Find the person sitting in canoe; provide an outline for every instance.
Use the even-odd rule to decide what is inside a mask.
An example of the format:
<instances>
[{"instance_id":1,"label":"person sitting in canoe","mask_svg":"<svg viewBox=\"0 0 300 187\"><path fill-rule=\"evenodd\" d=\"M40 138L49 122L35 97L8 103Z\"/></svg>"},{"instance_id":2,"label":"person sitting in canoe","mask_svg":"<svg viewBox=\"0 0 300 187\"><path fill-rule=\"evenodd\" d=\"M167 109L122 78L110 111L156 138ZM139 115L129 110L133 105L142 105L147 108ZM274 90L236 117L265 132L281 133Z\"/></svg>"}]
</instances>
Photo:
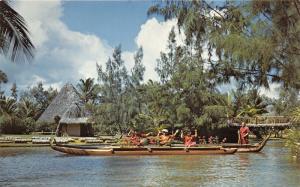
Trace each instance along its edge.
<instances>
[{"instance_id":1,"label":"person sitting in canoe","mask_svg":"<svg viewBox=\"0 0 300 187\"><path fill-rule=\"evenodd\" d=\"M225 137L224 137L221 142L223 144L227 142L227 138Z\"/></svg>"},{"instance_id":2,"label":"person sitting in canoe","mask_svg":"<svg viewBox=\"0 0 300 187\"><path fill-rule=\"evenodd\" d=\"M200 137L199 144L206 144L206 137L204 136L203 135L201 139Z\"/></svg>"},{"instance_id":3,"label":"person sitting in canoe","mask_svg":"<svg viewBox=\"0 0 300 187\"><path fill-rule=\"evenodd\" d=\"M175 136L178 134L179 130L177 129L175 133L171 135L168 134L168 130L166 129L161 130L163 131L159 131L157 136L158 140L158 144L161 145L171 145L172 142Z\"/></svg>"},{"instance_id":4,"label":"person sitting in canoe","mask_svg":"<svg viewBox=\"0 0 300 187\"><path fill-rule=\"evenodd\" d=\"M214 142L214 137L212 136L211 135L208 139L208 143L211 144L215 143Z\"/></svg>"},{"instance_id":5,"label":"person sitting in canoe","mask_svg":"<svg viewBox=\"0 0 300 187\"><path fill-rule=\"evenodd\" d=\"M196 129L194 135L192 135L191 131L188 131L186 135L184 135L183 129L181 132L181 137L183 141L185 146L187 147L196 146L196 139L198 135L197 132L197 131Z\"/></svg>"},{"instance_id":6,"label":"person sitting in canoe","mask_svg":"<svg viewBox=\"0 0 300 187\"><path fill-rule=\"evenodd\" d=\"M248 127L247 127L245 122L242 122L241 127L239 131L239 136L241 145L242 144L247 144L249 143L248 139L249 133L250 131Z\"/></svg>"},{"instance_id":7,"label":"person sitting in canoe","mask_svg":"<svg viewBox=\"0 0 300 187\"><path fill-rule=\"evenodd\" d=\"M149 141L147 138L150 134L151 136L151 132L146 134L142 133L139 133L135 130L131 129L128 134L129 139L129 143L133 145L140 146L146 145L150 142Z\"/></svg>"}]
</instances>

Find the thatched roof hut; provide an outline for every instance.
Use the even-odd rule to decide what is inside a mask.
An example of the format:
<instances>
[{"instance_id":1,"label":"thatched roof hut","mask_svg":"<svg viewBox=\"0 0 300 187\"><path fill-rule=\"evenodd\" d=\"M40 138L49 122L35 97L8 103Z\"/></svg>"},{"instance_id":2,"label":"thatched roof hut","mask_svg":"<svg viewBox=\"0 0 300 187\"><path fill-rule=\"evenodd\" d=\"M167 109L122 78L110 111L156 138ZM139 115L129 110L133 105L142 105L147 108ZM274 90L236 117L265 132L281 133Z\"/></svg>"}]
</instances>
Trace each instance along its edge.
<instances>
[{"instance_id":1,"label":"thatched roof hut","mask_svg":"<svg viewBox=\"0 0 300 187\"><path fill-rule=\"evenodd\" d=\"M92 126L91 125L92 123L88 121L88 116L89 114L85 109L84 105L81 103L75 103L74 101L68 109L64 114L59 122L59 124L62 134L67 134L71 136L93 136Z\"/></svg>"},{"instance_id":2,"label":"thatched roof hut","mask_svg":"<svg viewBox=\"0 0 300 187\"><path fill-rule=\"evenodd\" d=\"M59 136L63 135L74 136L91 136L93 135L91 123L88 120L89 113L86 111L85 107L80 98L79 94L72 84L66 84L51 103L38 120L41 121L51 123L55 123L54 117L58 116L60 117L59 124L55 133Z\"/></svg>"},{"instance_id":3,"label":"thatched roof hut","mask_svg":"<svg viewBox=\"0 0 300 187\"><path fill-rule=\"evenodd\" d=\"M80 103L81 101L79 93L77 91L72 84L66 84L61 90L58 94L53 100L48 107L43 113L38 120L40 122L42 122L55 123L54 118L56 116L58 116L63 117L63 116L67 110L71 107L73 103Z\"/></svg>"}]
</instances>

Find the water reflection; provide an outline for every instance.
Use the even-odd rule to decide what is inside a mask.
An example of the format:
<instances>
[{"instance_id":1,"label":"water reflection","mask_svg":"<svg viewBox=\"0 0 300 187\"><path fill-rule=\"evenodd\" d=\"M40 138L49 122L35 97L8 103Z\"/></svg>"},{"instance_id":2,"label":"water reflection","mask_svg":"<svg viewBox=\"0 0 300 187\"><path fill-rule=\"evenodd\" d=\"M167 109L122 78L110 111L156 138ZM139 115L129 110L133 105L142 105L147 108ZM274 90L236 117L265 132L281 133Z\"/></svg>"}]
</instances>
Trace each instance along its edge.
<instances>
[{"instance_id":1,"label":"water reflection","mask_svg":"<svg viewBox=\"0 0 300 187\"><path fill-rule=\"evenodd\" d=\"M113 157L97 157L71 156L58 153L53 151L48 148L0 148L0 186L108 186L242 186L298 186L300 173L300 163L292 159L289 155L288 150L278 145L278 142L272 142L267 145L262 153L256 154L215 155L199 156L143 156Z\"/></svg>"}]
</instances>

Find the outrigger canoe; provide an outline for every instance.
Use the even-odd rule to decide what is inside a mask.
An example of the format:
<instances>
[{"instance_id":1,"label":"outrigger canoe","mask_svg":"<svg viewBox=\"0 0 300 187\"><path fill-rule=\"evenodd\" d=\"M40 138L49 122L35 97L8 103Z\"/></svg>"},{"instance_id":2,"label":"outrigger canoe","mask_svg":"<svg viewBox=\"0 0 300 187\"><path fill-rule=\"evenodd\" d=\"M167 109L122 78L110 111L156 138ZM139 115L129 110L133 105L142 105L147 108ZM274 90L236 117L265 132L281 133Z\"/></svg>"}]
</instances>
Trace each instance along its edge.
<instances>
[{"instance_id":1,"label":"outrigger canoe","mask_svg":"<svg viewBox=\"0 0 300 187\"><path fill-rule=\"evenodd\" d=\"M68 154L77 155L91 155L102 156L125 155L194 155L217 154L233 154L236 152L244 153L257 152L261 151L263 149L271 135L269 135L259 143L255 144L222 144L218 146L212 146L208 144L204 145L200 147L189 147L189 148L182 146L178 145L174 147L116 147L118 146L110 147L84 146L74 145L70 145L53 143L53 140L50 141L51 147L53 150Z\"/></svg>"},{"instance_id":2,"label":"outrigger canoe","mask_svg":"<svg viewBox=\"0 0 300 187\"><path fill-rule=\"evenodd\" d=\"M182 147L131 147L127 148L119 147L88 147L72 145L53 144L51 140L51 147L53 150L68 154L75 155L81 155L104 156L112 156L116 155L116 156L139 155L196 155L219 154L233 154L238 150L235 148L223 148L219 146L211 147L192 147L188 148Z\"/></svg>"}]
</instances>

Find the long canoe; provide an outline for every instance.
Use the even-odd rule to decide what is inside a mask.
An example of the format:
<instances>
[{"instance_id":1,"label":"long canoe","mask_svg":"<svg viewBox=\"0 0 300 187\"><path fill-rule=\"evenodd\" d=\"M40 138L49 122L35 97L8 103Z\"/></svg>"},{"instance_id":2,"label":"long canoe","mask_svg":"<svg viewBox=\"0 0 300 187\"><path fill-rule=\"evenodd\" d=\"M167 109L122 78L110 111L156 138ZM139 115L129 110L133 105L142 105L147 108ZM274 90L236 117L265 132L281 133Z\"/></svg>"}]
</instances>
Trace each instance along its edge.
<instances>
[{"instance_id":1,"label":"long canoe","mask_svg":"<svg viewBox=\"0 0 300 187\"><path fill-rule=\"evenodd\" d=\"M132 147L128 148L118 147L91 147L85 148L81 146L75 146L55 144L51 143L51 147L53 150L68 154L77 155L82 155L105 156L112 156L117 155L115 156L138 155L196 155L219 154L233 154L238 150L235 148L223 148L219 146L213 147L193 147L189 148L179 147Z\"/></svg>"},{"instance_id":2,"label":"long canoe","mask_svg":"<svg viewBox=\"0 0 300 187\"><path fill-rule=\"evenodd\" d=\"M225 148L237 148L237 152L243 153L254 152L260 152L264 147L269 139L271 135L270 133L265 139L258 143L254 144L223 144L222 147Z\"/></svg>"}]
</instances>

